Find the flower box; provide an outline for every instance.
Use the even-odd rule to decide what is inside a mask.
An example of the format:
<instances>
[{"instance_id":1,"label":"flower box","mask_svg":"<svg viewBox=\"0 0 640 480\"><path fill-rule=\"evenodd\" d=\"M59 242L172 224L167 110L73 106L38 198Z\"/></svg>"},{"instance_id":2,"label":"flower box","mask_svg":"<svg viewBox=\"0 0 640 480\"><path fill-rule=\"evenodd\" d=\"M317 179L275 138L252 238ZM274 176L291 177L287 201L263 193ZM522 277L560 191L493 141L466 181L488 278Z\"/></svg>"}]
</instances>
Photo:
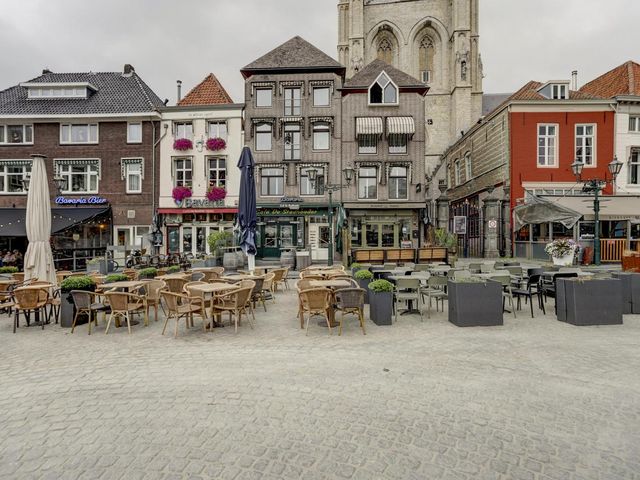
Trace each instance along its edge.
<instances>
[{"instance_id":1,"label":"flower box","mask_svg":"<svg viewBox=\"0 0 640 480\"><path fill-rule=\"evenodd\" d=\"M192 140L185 138L180 138L175 140L173 146L174 150L183 151L191 150L193 148L193 144Z\"/></svg>"},{"instance_id":2,"label":"flower box","mask_svg":"<svg viewBox=\"0 0 640 480\"><path fill-rule=\"evenodd\" d=\"M207 150L214 151L220 151L225 149L226 147L226 143L224 139L217 137L213 138L209 138L206 142L206 146Z\"/></svg>"},{"instance_id":3,"label":"flower box","mask_svg":"<svg viewBox=\"0 0 640 480\"><path fill-rule=\"evenodd\" d=\"M183 200L192 197L192 190L188 187L183 186L179 186L174 188L172 192L172 196L176 204L180 204Z\"/></svg>"}]
</instances>

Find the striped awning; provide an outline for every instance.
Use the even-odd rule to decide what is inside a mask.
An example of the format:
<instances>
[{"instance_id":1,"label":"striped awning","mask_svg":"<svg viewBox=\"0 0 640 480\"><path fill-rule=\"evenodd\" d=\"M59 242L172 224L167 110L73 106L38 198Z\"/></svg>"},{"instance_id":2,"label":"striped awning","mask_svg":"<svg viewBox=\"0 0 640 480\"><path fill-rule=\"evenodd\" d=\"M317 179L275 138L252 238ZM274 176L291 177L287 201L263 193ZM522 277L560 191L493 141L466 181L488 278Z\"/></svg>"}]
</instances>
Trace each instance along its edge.
<instances>
[{"instance_id":1,"label":"striped awning","mask_svg":"<svg viewBox=\"0 0 640 480\"><path fill-rule=\"evenodd\" d=\"M383 122L382 117L357 117L356 120L356 135L383 135Z\"/></svg>"},{"instance_id":2,"label":"striped awning","mask_svg":"<svg viewBox=\"0 0 640 480\"><path fill-rule=\"evenodd\" d=\"M396 134L402 134L411 135L415 134L415 123L413 117L387 117L387 135Z\"/></svg>"}]
</instances>

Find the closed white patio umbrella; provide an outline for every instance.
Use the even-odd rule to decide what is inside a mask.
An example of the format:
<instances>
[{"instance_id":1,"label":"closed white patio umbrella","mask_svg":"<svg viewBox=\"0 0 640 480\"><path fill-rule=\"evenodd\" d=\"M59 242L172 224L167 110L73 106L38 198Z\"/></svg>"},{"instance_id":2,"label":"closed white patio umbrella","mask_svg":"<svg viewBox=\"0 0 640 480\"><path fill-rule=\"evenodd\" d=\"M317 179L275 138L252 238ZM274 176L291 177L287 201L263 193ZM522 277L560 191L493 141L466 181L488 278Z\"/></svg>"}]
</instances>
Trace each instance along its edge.
<instances>
[{"instance_id":1,"label":"closed white patio umbrella","mask_svg":"<svg viewBox=\"0 0 640 480\"><path fill-rule=\"evenodd\" d=\"M24 265L25 279L36 279L49 282L56 285L56 275L50 243L51 227L51 208L47 175L45 163L45 156L34 153L33 157L32 167L28 191L26 215L26 230L28 241L28 247L24 259Z\"/></svg>"}]
</instances>

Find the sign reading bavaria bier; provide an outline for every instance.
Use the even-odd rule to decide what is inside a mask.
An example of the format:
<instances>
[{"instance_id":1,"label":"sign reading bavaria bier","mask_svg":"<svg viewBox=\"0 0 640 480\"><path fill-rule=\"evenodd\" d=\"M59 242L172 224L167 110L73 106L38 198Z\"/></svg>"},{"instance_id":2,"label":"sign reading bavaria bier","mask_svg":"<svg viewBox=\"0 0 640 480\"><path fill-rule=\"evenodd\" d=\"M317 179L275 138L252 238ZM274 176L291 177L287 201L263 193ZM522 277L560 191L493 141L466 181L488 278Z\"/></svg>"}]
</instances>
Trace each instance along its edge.
<instances>
[{"instance_id":1,"label":"sign reading bavaria bier","mask_svg":"<svg viewBox=\"0 0 640 480\"><path fill-rule=\"evenodd\" d=\"M179 208L215 208L224 207L224 200L212 201L206 199L198 199L186 198L181 201L176 203Z\"/></svg>"},{"instance_id":2,"label":"sign reading bavaria bier","mask_svg":"<svg viewBox=\"0 0 640 480\"><path fill-rule=\"evenodd\" d=\"M96 196L82 197L72 198L61 196L55 197L55 203L61 205L89 205L87 204L96 205L109 203L107 199L103 197Z\"/></svg>"}]
</instances>

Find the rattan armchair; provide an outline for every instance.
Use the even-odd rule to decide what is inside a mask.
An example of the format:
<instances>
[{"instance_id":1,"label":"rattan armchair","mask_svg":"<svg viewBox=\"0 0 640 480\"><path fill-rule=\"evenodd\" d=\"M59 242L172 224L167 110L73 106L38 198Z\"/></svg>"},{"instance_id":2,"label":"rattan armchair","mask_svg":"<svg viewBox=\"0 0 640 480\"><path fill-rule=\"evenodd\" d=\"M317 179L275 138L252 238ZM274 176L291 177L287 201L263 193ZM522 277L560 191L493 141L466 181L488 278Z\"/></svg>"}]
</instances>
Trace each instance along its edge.
<instances>
[{"instance_id":1,"label":"rattan armchair","mask_svg":"<svg viewBox=\"0 0 640 480\"><path fill-rule=\"evenodd\" d=\"M212 308L212 314L217 315L227 311L229 315L229 322L231 325L232 317L235 321L235 333L237 333L239 323L241 323L243 312L246 316L252 329L254 328L250 317L247 312L251 313L251 317L255 318L251 304L251 296L253 289L252 285L246 287L242 287L217 297L217 301Z\"/></svg>"},{"instance_id":2,"label":"rattan armchair","mask_svg":"<svg viewBox=\"0 0 640 480\"><path fill-rule=\"evenodd\" d=\"M154 312L154 321L158 322L158 306L164 311L162 312L166 314L166 313L162 304L161 299L162 298L160 292L166 288L166 283L162 280L151 280L145 284L146 296L146 302L147 316L149 316L149 311L153 306Z\"/></svg>"},{"instance_id":3,"label":"rattan armchair","mask_svg":"<svg viewBox=\"0 0 640 480\"><path fill-rule=\"evenodd\" d=\"M340 311L341 315L339 325L339 335L341 335L343 326L344 314L356 314L358 317L363 334L366 335L364 320L364 312L365 290L360 288L345 288L335 292L336 304L336 309Z\"/></svg>"},{"instance_id":4,"label":"rattan armchair","mask_svg":"<svg viewBox=\"0 0 640 480\"><path fill-rule=\"evenodd\" d=\"M49 295L47 289L17 288L13 291L14 301L13 307L15 310L13 333L16 333L16 329L19 325L19 314L23 312L28 326L30 323L30 315L32 311L39 317L43 330L45 325L44 310L47 304L48 296Z\"/></svg>"},{"instance_id":5,"label":"rattan armchair","mask_svg":"<svg viewBox=\"0 0 640 480\"><path fill-rule=\"evenodd\" d=\"M184 292L184 286L190 281L185 278L165 278L164 281L169 292L180 294Z\"/></svg>"},{"instance_id":6,"label":"rattan armchair","mask_svg":"<svg viewBox=\"0 0 640 480\"><path fill-rule=\"evenodd\" d=\"M304 320L304 314L309 313L306 322L306 330L305 335L308 335L309 322L312 316L317 315L324 316L327 321L327 326L331 335L331 313L333 293L329 288L312 288L310 289L302 290L300 293L302 300L301 304L302 308L302 317Z\"/></svg>"},{"instance_id":7,"label":"rattan armchair","mask_svg":"<svg viewBox=\"0 0 640 480\"><path fill-rule=\"evenodd\" d=\"M91 326L94 321L97 328L98 324L97 314L95 313L102 312L104 318L110 307L102 303L94 302L95 297L95 293L89 291L77 290L72 290L70 293L72 297L76 312L74 316L71 331L72 335L76 326L78 317L82 314L87 314L89 318L88 325L88 334L91 335Z\"/></svg>"},{"instance_id":8,"label":"rattan armchair","mask_svg":"<svg viewBox=\"0 0 640 480\"><path fill-rule=\"evenodd\" d=\"M273 279L275 278L275 274L272 272L270 272L265 275L264 279L263 288L263 297L267 300L271 299L275 304L275 295L273 295Z\"/></svg>"},{"instance_id":9,"label":"rattan armchair","mask_svg":"<svg viewBox=\"0 0 640 480\"><path fill-rule=\"evenodd\" d=\"M195 313L203 319L203 331L206 331L207 319L204 304L201 297L195 297L183 294L175 293L162 290L161 294L167 308L167 313L162 332L162 335L164 335L169 320L173 318L175 322L174 338L177 338L179 322L183 317L185 320L185 327L188 328L193 322L193 317Z\"/></svg>"},{"instance_id":10,"label":"rattan armchair","mask_svg":"<svg viewBox=\"0 0 640 480\"><path fill-rule=\"evenodd\" d=\"M107 334L113 319L124 318L127 323L128 333L131 334L131 317L136 314L143 314L145 325L148 325L147 309L145 300L143 296L126 292L121 292L107 291L104 295L111 310L107 323L105 334Z\"/></svg>"}]
</instances>

